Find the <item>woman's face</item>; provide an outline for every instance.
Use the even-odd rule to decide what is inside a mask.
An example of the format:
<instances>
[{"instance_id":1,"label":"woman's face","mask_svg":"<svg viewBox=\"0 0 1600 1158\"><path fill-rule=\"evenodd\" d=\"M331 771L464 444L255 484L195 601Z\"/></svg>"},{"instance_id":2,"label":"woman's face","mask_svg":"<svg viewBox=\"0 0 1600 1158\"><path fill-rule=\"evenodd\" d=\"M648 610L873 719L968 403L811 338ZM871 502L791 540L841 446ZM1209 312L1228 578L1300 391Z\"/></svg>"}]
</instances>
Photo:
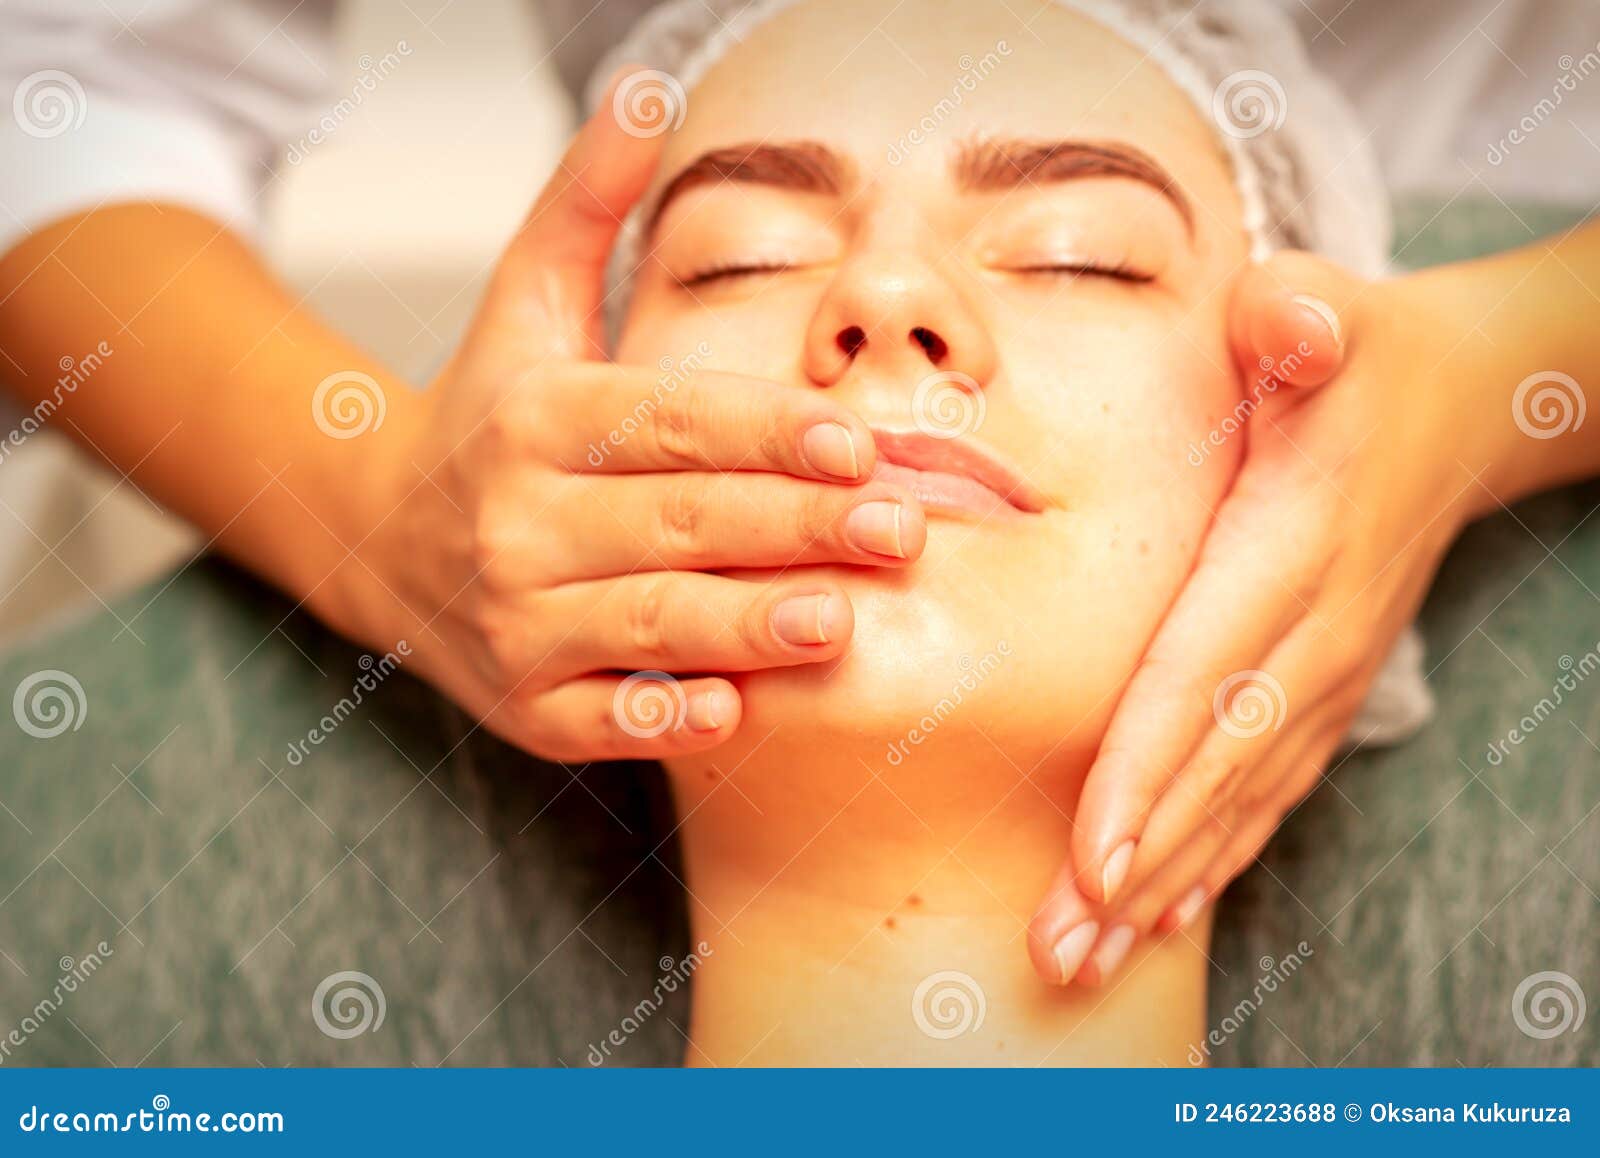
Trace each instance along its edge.
<instances>
[{"instance_id":1,"label":"woman's face","mask_svg":"<svg viewBox=\"0 0 1600 1158\"><path fill-rule=\"evenodd\" d=\"M626 362L652 364L698 352L698 364L828 393L885 435L879 457L930 458L958 474L989 469L1020 482L1012 503L964 486L923 494L929 531L924 557L904 571L827 567L854 599L855 641L841 662L736 676L745 698L743 736L762 737L781 724L854 742L881 765L889 744L957 694L940 727L978 729L1023 772L1053 752L1087 751L1189 566L1238 456L1237 439L1193 455L1241 397L1223 334L1227 281L1246 257L1240 206L1212 130L1158 68L1098 25L1049 3L1009 8L946 0L809 0L763 25L690 92L686 120L671 139L649 204L660 203L617 353Z\"/></svg>"}]
</instances>

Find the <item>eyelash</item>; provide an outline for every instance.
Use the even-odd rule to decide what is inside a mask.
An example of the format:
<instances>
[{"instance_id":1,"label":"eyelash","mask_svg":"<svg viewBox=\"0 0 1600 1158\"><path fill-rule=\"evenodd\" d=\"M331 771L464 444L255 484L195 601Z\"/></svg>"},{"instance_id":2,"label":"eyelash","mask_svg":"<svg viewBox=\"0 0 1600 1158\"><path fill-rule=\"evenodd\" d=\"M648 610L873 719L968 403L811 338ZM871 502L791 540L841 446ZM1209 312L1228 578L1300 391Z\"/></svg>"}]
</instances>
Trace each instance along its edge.
<instances>
[{"instance_id":1,"label":"eyelash","mask_svg":"<svg viewBox=\"0 0 1600 1158\"><path fill-rule=\"evenodd\" d=\"M1113 264L1079 263L1042 263L1034 265L1010 267L1004 272L1023 275L1067 276L1074 278L1085 275L1107 278L1132 284L1145 284L1155 280L1154 275L1137 270L1122 262Z\"/></svg>"},{"instance_id":2,"label":"eyelash","mask_svg":"<svg viewBox=\"0 0 1600 1158\"><path fill-rule=\"evenodd\" d=\"M782 262L759 263L730 262L725 264L713 265L677 279L680 286L690 288L720 281L730 281L738 278L757 274L779 272L793 268L792 263Z\"/></svg>"},{"instance_id":3,"label":"eyelash","mask_svg":"<svg viewBox=\"0 0 1600 1158\"><path fill-rule=\"evenodd\" d=\"M1132 284L1145 284L1155 280L1153 275L1136 270L1124 263L1119 262L1111 265L1091 263L1043 263L1034 265L1009 267L1005 272L1020 275L1067 276L1074 278L1081 276L1095 276ZM677 279L680 287L689 288L760 274L781 272L794 267L786 262L757 263L731 263L714 265Z\"/></svg>"}]
</instances>

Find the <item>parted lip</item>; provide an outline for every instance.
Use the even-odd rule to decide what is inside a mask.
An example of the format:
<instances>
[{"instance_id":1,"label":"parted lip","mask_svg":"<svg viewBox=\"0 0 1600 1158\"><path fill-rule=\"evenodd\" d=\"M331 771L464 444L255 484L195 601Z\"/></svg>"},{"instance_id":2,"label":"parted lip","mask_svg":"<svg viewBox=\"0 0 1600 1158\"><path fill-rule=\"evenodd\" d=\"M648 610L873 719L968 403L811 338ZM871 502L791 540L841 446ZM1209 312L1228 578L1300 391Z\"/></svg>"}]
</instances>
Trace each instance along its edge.
<instances>
[{"instance_id":1,"label":"parted lip","mask_svg":"<svg viewBox=\"0 0 1600 1158\"><path fill-rule=\"evenodd\" d=\"M925 506L985 516L1004 504L1024 513L1038 513L1046 509L1047 497L997 454L966 438L935 438L918 431L894 431L872 428L879 463L876 477L907 485Z\"/></svg>"}]
</instances>

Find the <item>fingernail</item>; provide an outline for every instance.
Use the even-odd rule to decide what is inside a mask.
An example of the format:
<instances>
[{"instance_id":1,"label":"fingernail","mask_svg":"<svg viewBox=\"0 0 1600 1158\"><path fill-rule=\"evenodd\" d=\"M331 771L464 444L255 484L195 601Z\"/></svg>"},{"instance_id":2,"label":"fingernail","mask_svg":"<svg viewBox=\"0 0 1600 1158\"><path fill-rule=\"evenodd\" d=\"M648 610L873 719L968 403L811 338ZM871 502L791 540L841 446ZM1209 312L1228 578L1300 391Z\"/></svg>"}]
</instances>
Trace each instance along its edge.
<instances>
[{"instance_id":1,"label":"fingernail","mask_svg":"<svg viewBox=\"0 0 1600 1158\"><path fill-rule=\"evenodd\" d=\"M850 542L861 550L880 555L903 559L907 557L901 539L902 504L891 500L881 500L864 503L852 510L846 519L846 531Z\"/></svg>"},{"instance_id":2,"label":"fingernail","mask_svg":"<svg viewBox=\"0 0 1600 1158\"><path fill-rule=\"evenodd\" d=\"M1055 945L1052 954L1058 967L1061 984L1069 983L1076 974L1091 950L1098 935L1099 927L1097 922L1090 921L1079 925L1060 938Z\"/></svg>"},{"instance_id":3,"label":"fingernail","mask_svg":"<svg viewBox=\"0 0 1600 1158\"><path fill-rule=\"evenodd\" d=\"M1118 846L1104 862L1101 875L1102 901L1108 904L1125 883L1132 862L1136 842L1132 839L1128 839Z\"/></svg>"},{"instance_id":4,"label":"fingernail","mask_svg":"<svg viewBox=\"0 0 1600 1158\"><path fill-rule=\"evenodd\" d=\"M824 422L809 428L803 435L801 445L803 456L808 464L821 473L844 479L856 479L861 475L853 435L844 425L834 422Z\"/></svg>"},{"instance_id":5,"label":"fingernail","mask_svg":"<svg viewBox=\"0 0 1600 1158\"><path fill-rule=\"evenodd\" d=\"M1206 893L1202 886L1195 886L1175 905L1172 911L1172 922L1175 929L1185 927L1198 912L1205 901Z\"/></svg>"},{"instance_id":6,"label":"fingernail","mask_svg":"<svg viewBox=\"0 0 1600 1158\"><path fill-rule=\"evenodd\" d=\"M686 722L691 730L697 732L709 732L717 730L720 725L721 713L721 696L716 690L696 694L691 700L686 715Z\"/></svg>"},{"instance_id":7,"label":"fingernail","mask_svg":"<svg viewBox=\"0 0 1600 1158\"><path fill-rule=\"evenodd\" d=\"M1094 962L1103 982L1122 964L1134 942L1136 935L1132 925L1120 924L1108 931L1094 951Z\"/></svg>"},{"instance_id":8,"label":"fingernail","mask_svg":"<svg viewBox=\"0 0 1600 1158\"><path fill-rule=\"evenodd\" d=\"M1342 332L1337 313L1325 300L1309 295L1298 294L1292 296L1291 301L1315 313L1326 324L1333 341L1335 350L1342 344Z\"/></svg>"},{"instance_id":9,"label":"fingernail","mask_svg":"<svg viewBox=\"0 0 1600 1158\"><path fill-rule=\"evenodd\" d=\"M827 594L793 597L778 603L772 615L773 630L780 639L794 645L813 645L826 643L838 636L844 611L843 598Z\"/></svg>"}]
</instances>

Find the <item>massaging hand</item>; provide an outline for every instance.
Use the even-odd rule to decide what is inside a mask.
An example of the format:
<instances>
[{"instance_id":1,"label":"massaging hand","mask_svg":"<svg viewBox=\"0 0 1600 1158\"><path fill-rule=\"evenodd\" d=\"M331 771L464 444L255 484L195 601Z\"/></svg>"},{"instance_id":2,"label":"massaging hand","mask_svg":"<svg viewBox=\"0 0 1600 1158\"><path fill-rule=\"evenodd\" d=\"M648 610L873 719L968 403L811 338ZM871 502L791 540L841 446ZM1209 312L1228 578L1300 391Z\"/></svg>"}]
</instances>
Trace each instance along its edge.
<instances>
[{"instance_id":1,"label":"massaging hand","mask_svg":"<svg viewBox=\"0 0 1600 1158\"><path fill-rule=\"evenodd\" d=\"M1267 358L1279 370L1246 427L1248 450L1231 491L1219 509L1193 574L1171 608L1116 710L1077 807L1072 857L1030 927L1031 954L1041 975L1052 981L1103 982L1140 936L1182 926L1249 864L1283 817L1316 787L1396 636L1413 617L1447 545L1485 497L1472 472L1488 461L1468 408L1450 400L1438 374L1452 328L1430 318L1430 298L1403 279L1369 285L1304 254L1283 254L1243 276L1232 304L1232 344L1245 381L1254 383Z\"/></svg>"},{"instance_id":2,"label":"massaging hand","mask_svg":"<svg viewBox=\"0 0 1600 1158\"><path fill-rule=\"evenodd\" d=\"M733 672L834 659L846 648L853 628L851 603L836 583L802 575L759 585L707 573L715 569L832 562L899 567L918 557L926 528L914 499L867 479L874 464L874 440L860 419L818 395L736 376L697 371L692 350L674 368L629 368L601 360L602 273L621 221L650 181L661 141L628 134L611 115L609 99L582 131L507 252L467 339L413 414L397 417L414 428L390 463L379 464L394 511L362 549L378 603L394 609L365 635L410 641L423 675L502 736L544 757L569 761L650 757L710 747L728 738L740 724L740 694L725 677L685 674L680 681L629 682L631 672Z\"/></svg>"}]
</instances>

